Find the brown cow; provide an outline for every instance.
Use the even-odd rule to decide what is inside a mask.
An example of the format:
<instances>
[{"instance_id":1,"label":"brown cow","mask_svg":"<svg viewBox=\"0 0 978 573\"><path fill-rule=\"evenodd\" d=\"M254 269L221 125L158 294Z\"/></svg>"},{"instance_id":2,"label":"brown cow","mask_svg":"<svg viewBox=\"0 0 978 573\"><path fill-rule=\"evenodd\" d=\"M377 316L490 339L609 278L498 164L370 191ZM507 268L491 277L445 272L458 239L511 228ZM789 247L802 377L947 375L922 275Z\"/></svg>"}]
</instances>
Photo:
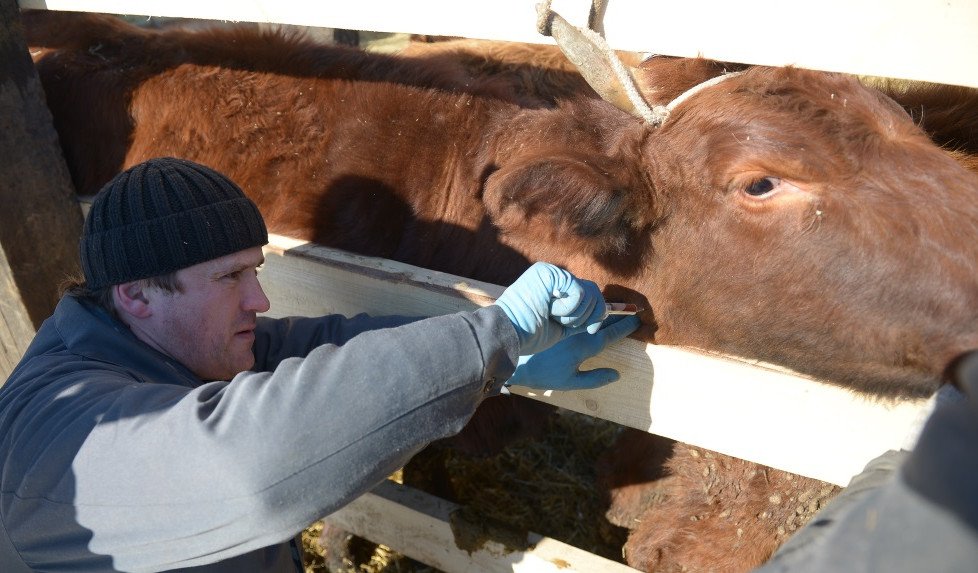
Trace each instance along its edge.
<instances>
[{"instance_id":1,"label":"brown cow","mask_svg":"<svg viewBox=\"0 0 978 573\"><path fill-rule=\"evenodd\" d=\"M645 432L626 430L598 462L599 482L609 497L608 520L632 530L624 549L629 565L646 570L743 571L762 561L839 490L835 486L712 452L697 450ZM598 97L556 46L459 39L426 40L417 38L400 53L406 56L455 60L476 76L505 76L522 94L554 101L576 94ZM978 89L866 77L860 81L885 93L899 103L931 139L967 168L978 173ZM744 70L741 65L692 59L659 58L636 70L642 93L651 101L669 101L691 86L728 71ZM618 52L625 62L638 62L636 54Z\"/></svg>"},{"instance_id":2,"label":"brown cow","mask_svg":"<svg viewBox=\"0 0 978 573\"><path fill-rule=\"evenodd\" d=\"M593 98L562 97L552 102L520 92L512 82L472 75L447 61L380 56L247 31L148 32L87 16L85 26L28 21L32 45L51 47L36 60L78 191L89 194L120 169L154 155L178 155L206 163L232 176L258 202L273 231L504 285L535 259L551 260L604 285L607 293L646 307L647 341L694 346L773 362L862 391L891 396L923 396L937 388L947 363L978 344L978 246L970 238L978 230L977 179L933 144L898 105L850 77L792 69L753 68L691 97L658 129ZM667 98L688 86L689 62L655 58L643 65L644 93ZM732 562L741 569L767 556L753 555ZM730 549L711 544L714 555Z\"/></svg>"}]
</instances>

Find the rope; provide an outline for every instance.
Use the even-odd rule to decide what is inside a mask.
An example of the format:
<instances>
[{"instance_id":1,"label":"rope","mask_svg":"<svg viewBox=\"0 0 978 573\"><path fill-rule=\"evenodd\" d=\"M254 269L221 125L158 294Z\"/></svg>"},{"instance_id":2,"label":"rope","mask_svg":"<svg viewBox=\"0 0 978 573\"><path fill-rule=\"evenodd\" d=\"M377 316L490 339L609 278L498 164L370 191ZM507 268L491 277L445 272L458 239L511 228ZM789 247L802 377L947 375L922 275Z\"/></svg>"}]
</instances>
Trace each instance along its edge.
<instances>
[{"instance_id":1,"label":"rope","mask_svg":"<svg viewBox=\"0 0 978 573\"><path fill-rule=\"evenodd\" d=\"M607 5L606 0L592 0L591 7L589 12L588 27L592 30L603 36L604 35L603 24L603 20ZM547 0L549 3L551 0Z\"/></svg>"},{"instance_id":2,"label":"rope","mask_svg":"<svg viewBox=\"0 0 978 573\"><path fill-rule=\"evenodd\" d=\"M718 84L727 79L738 76L745 72L726 72L720 75L697 84L687 90L675 98L665 106L667 110L671 112L675 108L696 93L702 90Z\"/></svg>"},{"instance_id":3,"label":"rope","mask_svg":"<svg viewBox=\"0 0 978 573\"><path fill-rule=\"evenodd\" d=\"M584 78L602 97L620 108L633 113L654 126L659 126L668 117L668 110L662 106L650 107L641 95L629 71L601 35L594 30L604 15L607 0L592 0L588 29L572 26L550 7L553 0L543 0L537 7L537 31L543 35L553 37L563 52L578 68ZM617 80L615 84L609 83L609 77Z\"/></svg>"},{"instance_id":4,"label":"rope","mask_svg":"<svg viewBox=\"0 0 978 573\"><path fill-rule=\"evenodd\" d=\"M552 0L544 0L544 1L536 5L537 11L537 32L544 36L552 37L552 26L553 18L555 13L551 10L551 6Z\"/></svg>"},{"instance_id":5,"label":"rope","mask_svg":"<svg viewBox=\"0 0 978 573\"><path fill-rule=\"evenodd\" d=\"M541 35L552 37L552 25L554 12L551 8L552 0L545 0L537 5L537 30ZM607 5L607 0L592 0L589 11L588 28L602 34L603 19Z\"/></svg>"},{"instance_id":6,"label":"rope","mask_svg":"<svg viewBox=\"0 0 978 573\"><path fill-rule=\"evenodd\" d=\"M550 7L553 0L543 0L537 7L537 29L540 34L555 38L559 47L578 68L587 82L607 101L640 117L655 127L661 126L669 116L671 111L699 91L713 86L725 80L739 75L744 72L727 73L702 82L690 88L664 106L650 106L641 95L629 71L600 34L596 30L604 16L607 0L592 0L590 12L588 29L572 26ZM609 75L618 81L614 86L608 82Z\"/></svg>"}]
</instances>

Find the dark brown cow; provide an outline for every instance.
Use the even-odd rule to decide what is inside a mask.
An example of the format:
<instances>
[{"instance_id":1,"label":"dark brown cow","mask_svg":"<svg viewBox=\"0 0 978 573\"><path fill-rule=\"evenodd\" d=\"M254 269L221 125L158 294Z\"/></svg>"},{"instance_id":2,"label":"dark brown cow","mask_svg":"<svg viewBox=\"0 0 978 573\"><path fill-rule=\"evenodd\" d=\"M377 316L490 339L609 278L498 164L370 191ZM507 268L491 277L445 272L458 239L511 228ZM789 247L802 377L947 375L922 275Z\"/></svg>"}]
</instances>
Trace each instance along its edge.
<instances>
[{"instance_id":1,"label":"dark brown cow","mask_svg":"<svg viewBox=\"0 0 978 573\"><path fill-rule=\"evenodd\" d=\"M51 49L38 53L37 64L78 191L89 194L119 170L151 156L176 155L203 162L232 176L256 200L275 232L501 284L511 281L533 260L550 260L601 283L609 295L645 306L645 340L698 347L773 362L865 392L900 397L927 395L937 387L949 362L978 343L978 202L978 179L933 144L896 103L847 76L794 69L752 68L690 98L658 129L593 98L566 96L550 100L529 95L504 77L481 77L445 59L380 56L247 31L147 32L88 16L75 25L28 18L30 42ZM699 80L697 69L710 63L660 58L642 64L642 92L665 101ZM764 554L704 564L722 569L743 568L765 558ZM731 550L711 543L714 556Z\"/></svg>"}]
</instances>

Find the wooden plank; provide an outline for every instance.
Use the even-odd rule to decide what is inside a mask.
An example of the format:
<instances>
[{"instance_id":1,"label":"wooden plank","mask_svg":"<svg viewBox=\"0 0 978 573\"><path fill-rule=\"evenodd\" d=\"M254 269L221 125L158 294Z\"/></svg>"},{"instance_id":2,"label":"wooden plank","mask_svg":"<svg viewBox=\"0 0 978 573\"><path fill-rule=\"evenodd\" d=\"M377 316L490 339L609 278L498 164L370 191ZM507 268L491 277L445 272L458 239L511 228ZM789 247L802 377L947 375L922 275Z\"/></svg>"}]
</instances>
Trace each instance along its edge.
<instances>
[{"instance_id":1,"label":"wooden plank","mask_svg":"<svg viewBox=\"0 0 978 573\"><path fill-rule=\"evenodd\" d=\"M78 241L82 222L72 187L37 75L23 39L17 4L14 0L0 0L0 146L0 240L1 257L0 303L0 380L4 381L30 341L37 326L52 313L58 299L58 286L66 274L78 269Z\"/></svg>"},{"instance_id":2,"label":"wooden plank","mask_svg":"<svg viewBox=\"0 0 978 573\"><path fill-rule=\"evenodd\" d=\"M35 330L14 279L6 256L0 244L0 386L4 382L17 364L35 334Z\"/></svg>"},{"instance_id":3,"label":"wooden plank","mask_svg":"<svg viewBox=\"0 0 978 573\"><path fill-rule=\"evenodd\" d=\"M701 56L722 60L765 65L787 65L858 74L913 79L978 87L978 4L970 0L823 0L803 3L778 0L744 0L740 2L617 0L607 3L603 29L609 44L618 49L688 57ZM280 23L388 32L402 32L530 42L550 42L536 32L535 0L413 0L407 3L384 0L309 3L302 0L169 0L20 0L20 6L31 8ZM591 0L553 0L553 8L575 24L586 24Z\"/></svg>"},{"instance_id":4,"label":"wooden plank","mask_svg":"<svg viewBox=\"0 0 978 573\"><path fill-rule=\"evenodd\" d=\"M457 505L396 483L388 481L326 518L327 522L359 536L390 547L403 554L448 573L491 572L508 573L575 573L635 573L636 569L592 554L562 542L534 534L488 530L489 536L485 536L486 529L460 518ZM507 544L500 539L510 539Z\"/></svg>"},{"instance_id":5,"label":"wooden plank","mask_svg":"<svg viewBox=\"0 0 978 573\"><path fill-rule=\"evenodd\" d=\"M601 389L575 392L539 393L514 387L514 392L580 412L798 474L844 486L871 459L888 450L903 447L930 409L930 401L888 403L871 400L835 386L815 381L777 367L675 347L645 344L629 339L612 346L585 367L612 366L622 372L621 380ZM272 303L271 316L368 313L428 316L476 308L489 303L503 291L502 287L386 260L352 254L272 235L261 277Z\"/></svg>"}]
</instances>

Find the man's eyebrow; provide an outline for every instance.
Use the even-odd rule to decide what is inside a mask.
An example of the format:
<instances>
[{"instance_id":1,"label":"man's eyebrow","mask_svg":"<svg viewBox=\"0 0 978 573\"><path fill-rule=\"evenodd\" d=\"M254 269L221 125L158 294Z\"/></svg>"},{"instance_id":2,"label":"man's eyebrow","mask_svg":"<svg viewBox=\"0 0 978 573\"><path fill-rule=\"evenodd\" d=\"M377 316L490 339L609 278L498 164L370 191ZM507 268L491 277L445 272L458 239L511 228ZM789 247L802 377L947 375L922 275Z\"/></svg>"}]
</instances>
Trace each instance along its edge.
<instances>
[{"instance_id":1,"label":"man's eyebrow","mask_svg":"<svg viewBox=\"0 0 978 573\"><path fill-rule=\"evenodd\" d=\"M263 257L256 264L253 262L241 262L237 264L231 264L215 269L213 276L222 276L236 272L243 271L250 268L261 268L265 263L265 258Z\"/></svg>"}]
</instances>

